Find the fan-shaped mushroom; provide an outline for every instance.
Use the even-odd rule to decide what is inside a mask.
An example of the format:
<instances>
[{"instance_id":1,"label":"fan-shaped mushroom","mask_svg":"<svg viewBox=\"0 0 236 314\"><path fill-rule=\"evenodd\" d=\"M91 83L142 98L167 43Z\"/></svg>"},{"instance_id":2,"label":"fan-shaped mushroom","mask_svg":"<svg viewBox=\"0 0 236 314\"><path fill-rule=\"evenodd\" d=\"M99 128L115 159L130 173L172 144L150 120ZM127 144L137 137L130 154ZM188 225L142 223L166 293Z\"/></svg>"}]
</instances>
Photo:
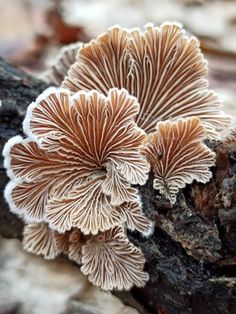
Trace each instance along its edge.
<instances>
[{"instance_id":1,"label":"fan-shaped mushroom","mask_svg":"<svg viewBox=\"0 0 236 314\"><path fill-rule=\"evenodd\" d=\"M142 212L142 209L140 205L141 201L137 202L138 201L134 202L126 202L119 206L120 215L123 216L125 221L128 228L129 229L133 231L136 230L142 233L143 235L148 236L152 233L153 229L153 224L148 220L147 219Z\"/></svg>"},{"instance_id":2,"label":"fan-shaped mushroom","mask_svg":"<svg viewBox=\"0 0 236 314\"><path fill-rule=\"evenodd\" d=\"M69 241L69 233L61 234L55 231L50 230L46 224L41 223L39 224L30 224L25 226L23 236L23 245L24 249L28 251L38 255L43 255L47 259L53 259L61 253L68 253L69 244L68 239Z\"/></svg>"},{"instance_id":3,"label":"fan-shaped mushroom","mask_svg":"<svg viewBox=\"0 0 236 314\"><path fill-rule=\"evenodd\" d=\"M136 118L137 124L148 133L154 131L156 122L171 119L198 116L207 130L206 136L210 138L218 138L218 133L228 125L230 120L221 110L221 103L217 94L208 89L208 83L205 78L207 73L207 66L199 47L199 41L194 37L188 36L178 23L163 23L160 28L149 24L146 27L144 32L139 29L128 30L115 26L102 35L82 47L78 53L77 60L70 69L67 76L62 85L74 92L95 89L106 95L111 87L126 88L130 94L136 97L141 106L140 111Z\"/></svg>"},{"instance_id":4,"label":"fan-shaped mushroom","mask_svg":"<svg viewBox=\"0 0 236 314\"><path fill-rule=\"evenodd\" d=\"M139 287L143 287L147 281L149 277L147 273L143 271L145 260L144 256L142 254L141 250L134 246L127 238L122 227L115 227L115 228L91 237L87 241L82 247L82 263L81 270L93 284L98 286L105 290L110 290L114 289L121 290L129 290L134 285Z\"/></svg>"},{"instance_id":5,"label":"fan-shaped mushroom","mask_svg":"<svg viewBox=\"0 0 236 314\"><path fill-rule=\"evenodd\" d=\"M85 92L80 92L71 97L68 91L54 88L48 90L38 97L37 101L29 106L23 125L24 131L28 138L24 139L18 136L10 140L4 147L5 166L11 179L5 191L5 196L12 211L21 215L29 222L47 222L50 228L62 233L74 227L78 228L86 234L107 230L126 221L131 214L126 214L129 209L129 202L136 202L141 206L137 193L137 189L132 187L131 184L144 184L147 180L150 166L145 157L141 155L139 148L145 137L145 132L138 128L134 120L139 111L139 105L136 99L128 94L126 90L111 89L106 97L97 91ZM146 222L146 233L151 223L144 217L138 217L135 211L135 221L142 221L141 231ZM139 216L143 215L139 209ZM126 203L126 211L123 209Z\"/></svg>"},{"instance_id":6,"label":"fan-shaped mushroom","mask_svg":"<svg viewBox=\"0 0 236 314\"><path fill-rule=\"evenodd\" d=\"M203 142L205 131L198 118L187 118L185 119L179 119L176 121L171 121L159 122L156 127L157 131L149 136L148 141L144 147L143 152L147 157L151 164L154 174L154 188L159 190L161 194L170 199L171 203L175 203L178 190L193 182L195 180L205 183L210 180L212 174L209 168L215 164L215 155Z\"/></svg>"},{"instance_id":7,"label":"fan-shaped mushroom","mask_svg":"<svg viewBox=\"0 0 236 314\"><path fill-rule=\"evenodd\" d=\"M62 82L67 74L70 67L76 60L76 57L79 51L83 44L82 42L78 42L63 47L59 53L59 54L56 61L51 67L48 72L47 75L48 80L58 86L60 86Z\"/></svg>"}]
</instances>

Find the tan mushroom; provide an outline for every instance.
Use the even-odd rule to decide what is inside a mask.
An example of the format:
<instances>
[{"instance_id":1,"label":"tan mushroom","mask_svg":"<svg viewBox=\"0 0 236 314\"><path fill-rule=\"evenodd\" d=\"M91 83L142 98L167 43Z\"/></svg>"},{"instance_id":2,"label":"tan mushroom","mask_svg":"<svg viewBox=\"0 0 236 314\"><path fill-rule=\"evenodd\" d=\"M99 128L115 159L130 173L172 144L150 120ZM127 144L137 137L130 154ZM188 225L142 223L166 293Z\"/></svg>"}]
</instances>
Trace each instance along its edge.
<instances>
[{"instance_id":1,"label":"tan mushroom","mask_svg":"<svg viewBox=\"0 0 236 314\"><path fill-rule=\"evenodd\" d=\"M115 226L126 222L131 213L127 214L129 207L129 202L136 202L141 206L136 188L131 187L131 184L144 184L148 177L150 166L145 157L140 153L139 149L145 137L145 132L138 128L134 120L139 111L139 105L134 97L130 96L126 90L111 89L106 97L97 91L85 92L79 92L72 97L67 90L51 88L38 97L37 101L29 106L23 125L25 134L29 137L24 139L19 136L13 138L5 146L3 154L5 158L5 166L11 180L5 190L5 197L12 211L19 214L28 222L47 222L50 228L62 233L74 227L79 229L86 234L92 233L96 234L100 231L105 231ZM139 213L143 217L137 217L137 210L135 214L135 221L146 221L147 232L151 225L149 220L145 218L140 209ZM126 203L127 211L123 210ZM123 208L121 214L120 204Z\"/></svg>"},{"instance_id":2,"label":"tan mushroom","mask_svg":"<svg viewBox=\"0 0 236 314\"><path fill-rule=\"evenodd\" d=\"M140 249L134 246L127 238L122 227L115 227L115 228L91 237L87 241L82 247L82 263L81 270L93 284L100 287L105 290L129 290L134 285L138 287L143 287L147 281L149 277L147 273L143 271L145 260Z\"/></svg>"},{"instance_id":3,"label":"tan mushroom","mask_svg":"<svg viewBox=\"0 0 236 314\"><path fill-rule=\"evenodd\" d=\"M51 82L58 86L60 86L62 82L67 74L70 67L76 60L76 57L79 51L83 44L82 42L78 42L66 46L61 49L57 58L56 62L52 65L47 74L47 79Z\"/></svg>"},{"instance_id":4,"label":"tan mushroom","mask_svg":"<svg viewBox=\"0 0 236 314\"><path fill-rule=\"evenodd\" d=\"M50 230L46 224L41 223L39 224L29 224L24 227L23 240L23 245L24 249L37 255L43 255L47 259L53 259L61 253L68 253L69 244L68 239L69 241L69 233L61 234L55 231Z\"/></svg>"},{"instance_id":5,"label":"tan mushroom","mask_svg":"<svg viewBox=\"0 0 236 314\"><path fill-rule=\"evenodd\" d=\"M228 126L230 121L229 117L222 112L221 103L217 94L208 89L208 83L205 78L207 74L207 65L200 50L198 40L194 37L188 36L178 23L164 23L159 28L149 23L143 32L139 29L128 30L115 26L111 28L104 34L84 45L78 52L77 61L70 69L62 85L73 92L95 89L106 95L111 87L126 88L130 94L136 97L141 106L140 111L136 118L138 125L148 133L153 132L158 121L187 117L198 116L207 130L206 136L210 138L218 138L221 130Z\"/></svg>"},{"instance_id":6,"label":"tan mushroom","mask_svg":"<svg viewBox=\"0 0 236 314\"><path fill-rule=\"evenodd\" d=\"M179 189L183 188L195 180L199 182L205 183L210 180L212 174L209 168L213 166L215 162L215 155L203 142L205 134L204 128L198 118L187 118L185 119L179 119L176 121L171 121L159 122L156 127L157 131L150 136L147 143L143 149L143 152L147 157L151 164L154 175L154 181L153 185L155 189L158 189L160 193L164 195L170 200L173 205L176 201L176 195Z\"/></svg>"}]
</instances>

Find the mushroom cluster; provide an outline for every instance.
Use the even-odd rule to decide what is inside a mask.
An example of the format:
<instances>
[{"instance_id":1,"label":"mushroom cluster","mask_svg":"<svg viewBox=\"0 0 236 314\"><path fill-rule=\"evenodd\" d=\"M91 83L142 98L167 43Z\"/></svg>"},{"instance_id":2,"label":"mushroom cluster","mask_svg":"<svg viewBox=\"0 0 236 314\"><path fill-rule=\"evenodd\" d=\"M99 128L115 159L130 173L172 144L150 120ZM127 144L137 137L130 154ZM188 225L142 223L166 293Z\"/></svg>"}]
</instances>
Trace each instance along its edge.
<instances>
[{"instance_id":1,"label":"mushroom cluster","mask_svg":"<svg viewBox=\"0 0 236 314\"><path fill-rule=\"evenodd\" d=\"M194 37L188 36L178 23L165 23L158 27L148 23L144 31L137 29L129 30L115 26L110 29L104 34L86 44L78 51L75 62L70 68L62 86L69 89L73 93L78 91L95 89L105 94L113 87L124 88L132 95L137 97L140 107L140 111L136 118L138 125L148 133L155 131L156 123L164 120L198 116L206 130L206 136L211 139L219 138L219 134L229 123L229 117L222 112L220 99L216 93L208 89L208 82L205 78L208 70L207 66L199 47L199 41Z\"/></svg>"},{"instance_id":2,"label":"mushroom cluster","mask_svg":"<svg viewBox=\"0 0 236 314\"><path fill-rule=\"evenodd\" d=\"M132 246L125 234L125 227L147 234L151 231L152 223L142 214L142 206L136 185L143 185L147 181L150 166L145 157L141 154L140 147L146 136L145 132L139 128L134 120L139 111L139 105L136 99L128 94L127 90L110 89L107 96L94 90L89 92L81 91L71 96L68 90L60 88L49 88L29 106L23 124L23 128L27 138L19 136L11 138L4 148L5 165L8 175L11 179L5 190L5 197L12 211L20 215L28 225L25 229L24 238L24 248L37 254L42 254L47 258L53 258L60 253L68 253L69 257L82 265L81 269L95 283L106 289L116 288L121 289L129 289L134 283L138 286L143 285L147 274L143 271L144 259L140 251ZM105 256L112 259L114 276L109 275L110 281L95 280L89 270L97 260L97 271L101 265L101 277L103 273L101 258ZM129 269L130 277L125 281L118 277L119 272L129 264L132 259L138 262ZM130 252L128 256L118 263L115 261L126 252ZM78 231L81 236L75 237L74 229ZM95 245L95 249L88 252L85 248L92 248ZM110 248L113 244L112 253Z\"/></svg>"},{"instance_id":3,"label":"mushroom cluster","mask_svg":"<svg viewBox=\"0 0 236 314\"><path fill-rule=\"evenodd\" d=\"M187 35L177 23L164 23L160 28L148 24L144 32L138 29L128 30L115 26L102 35L87 44L77 43L63 49L56 63L51 69L50 78L57 87L47 89L28 108L23 124L25 138L18 136L11 138L4 148L5 167L10 180L5 190L5 198L9 205L11 211L19 215L25 222L23 245L26 250L51 259L62 253L81 266L81 270L91 282L105 290L128 290L134 285L140 287L144 286L148 279L148 275L144 270L145 259L140 249L132 244L127 237L127 229L139 231L146 236L151 234L153 228L152 224L143 211L138 185L144 185L148 179L150 170L154 173L153 187L173 204L176 203L178 191L195 180L205 183L212 177L210 169L215 163L215 155L204 143L205 139L218 139L222 130L229 125L231 119L223 113L219 98L213 91L209 90L206 78L207 66L200 51L198 39Z\"/></svg>"}]
</instances>

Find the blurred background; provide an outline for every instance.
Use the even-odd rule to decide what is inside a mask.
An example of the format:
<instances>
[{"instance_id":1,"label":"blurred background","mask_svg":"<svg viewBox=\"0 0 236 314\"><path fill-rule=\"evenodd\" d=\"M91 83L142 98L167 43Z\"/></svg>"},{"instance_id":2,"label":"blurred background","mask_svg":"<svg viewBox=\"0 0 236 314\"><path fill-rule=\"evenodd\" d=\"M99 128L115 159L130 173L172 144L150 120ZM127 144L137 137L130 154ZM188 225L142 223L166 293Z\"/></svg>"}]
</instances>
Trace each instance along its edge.
<instances>
[{"instance_id":1,"label":"blurred background","mask_svg":"<svg viewBox=\"0 0 236 314\"><path fill-rule=\"evenodd\" d=\"M126 27L142 26L149 21L159 24L164 21L179 21L191 33L197 36L201 41L203 51L209 62L211 86L219 92L226 106L226 111L235 113L236 85L236 0L230 0L121 0L6 0L0 0L0 55L8 61L39 77L44 75L45 71L52 63L61 46L76 41L87 41L103 32L110 26L116 24Z\"/></svg>"},{"instance_id":2,"label":"blurred background","mask_svg":"<svg viewBox=\"0 0 236 314\"><path fill-rule=\"evenodd\" d=\"M30 73L40 78L44 77L47 70L54 61L61 47L72 42L81 41L87 42L92 38L103 32L110 26L117 24L124 27L140 27L149 22L159 24L164 21L177 21L183 24L187 31L198 37L201 41L201 46L209 65L209 76L210 86L220 94L224 104L224 110L232 115L236 123L236 1L230 0L104 0L0 0L0 57ZM88 284L76 267L64 261L58 261L46 262L40 258L21 251L20 243L15 240L0 240L0 314L15 313L31 314L84 313L135 313L137 312L122 305L119 300L112 296L101 292Z\"/></svg>"},{"instance_id":3,"label":"blurred background","mask_svg":"<svg viewBox=\"0 0 236 314\"><path fill-rule=\"evenodd\" d=\"M183 24L187 31L197 36L201 41L203 51L209 63L209 76L211 87L220 93L226 107L226 111L235 114L236 86L236 0L230 0L121 0L6 0L0 0L0 56L8 61L37 76L43 77L47 69L53 62L61 46L77 41L87 41L103 32L110 26L116 24L126 27L140 27L149 22L159 24L164 21L177 21Z\"/></svg>"}]
</instances>

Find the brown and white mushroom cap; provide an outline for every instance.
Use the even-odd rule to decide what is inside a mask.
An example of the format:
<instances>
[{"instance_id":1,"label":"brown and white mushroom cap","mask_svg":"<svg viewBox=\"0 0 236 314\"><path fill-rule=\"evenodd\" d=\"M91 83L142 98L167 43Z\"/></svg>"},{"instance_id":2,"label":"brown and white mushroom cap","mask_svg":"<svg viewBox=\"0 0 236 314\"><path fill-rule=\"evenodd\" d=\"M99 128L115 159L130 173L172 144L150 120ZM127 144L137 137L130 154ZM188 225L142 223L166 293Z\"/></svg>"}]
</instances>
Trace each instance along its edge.
<instances>
[{"instance_id":1,"label":"brown and white mushroom cap","mask_svg":"<svg viewBox=\"0 0 236 314\"><path fill-rule=\"evenodd\" d=\"M147 273L143 271L145 259L140 249L134 246L127 238L122 227L115 227L115 228L91 237L82 247L82 263L81 270L93 284L100 287L105 290L128 290L132 288L132 286L143 287L147 281L149 277Z\"/></svg>"},{"instance_id":2,"label":"brown and white mushroom cap","mask_svg":"<svg viewBox=\"0 0 236 314\"><path fill-rule=\"evenodd\" d=\"M153 132L158 121L188 117L197 116L202 120L204 126L207 130L206 136L210 138L218 138L220 131L230 124L230 118L222 112L222 105L217 94L208 89L208 83L205 78L207 74L207 66L199 47L199 41L194 37L188 36L178 23L165 23L158 27L148 23L143 32L139 29L127 30L117 26L112 27L104 34L84 45L80 50L77 57L78 61L71 67L62 85L73 92L95 89L106 95L111 87L126 88L130 94L136 97L141 106L140 111L136 118L138 125L148 133Z\"/></svg>"},{"instance_id":3,"label":"brown and white mushroom cap","mask_svg":"<svg viewBox=\"0 0 236 314\"><path fill-rule=\"evenodd\" d=\"M24 227L23 238L23 246L26 251L31 252L37 255L43 255L47 259L53 259L61 253L67 253L69 248L69 234L67 233L63 234L59 234L59 233L48 228L47 224L40 223L38 224L29 224Z\"/></svg>"},{"instance_id":4,"label":"brown and white mushroom cap","mask_svg":"<svg viewBox=\"0 0 236 314\"><path fill-rule=\"evenodd\" d=\"M38 97L37 101L29 106L23 125L25 134L29 137L24 139L19 136L12 138L5 146L3 153L5 160L4 164L11 179L5 190L5 197L12 211L18 213L28 222L47 222L50 228L62 233L74 227L79 229L86 234L104 231L125 222L127 218L125 214L120 215L120 204L139 201L136 188L131 187L131 184L144 184L148 177L150 166L145 157L140 153L139 149L145 137L145 132L138 128L134 120L139 111L139 105L136 99L128 94L126 90L111 89L106 97L97 91L85 92L80 92L71 97L68 90L51 88ZM148 219L146 224L150 226Z\"/></svg>"},{"instance_id":5,"label":"brown and white mushroom cap","mask_svg":"<svg viewBox=\"0 0 236 314\"><path fill-rule=\"evenodd\" d=\"M52 65L47 74L47 76L48 80L58 86L60 86L62 82L67 74L71 65L76 62L76 57L79 51L83 44L82 42L78 42L63 47L60 51L55 63Z\"/></svg>"},{"instance_id":6,"label":"brown and white mushroom cap","mask_svg":"<svg viewBox=\"0 0 236 314\"><path fill-rule=\"evenodd\" d=\"M143 149L143 152L147 157L151 164L154 174L154 188L159 190L161 194L165 195L172 203L176 203L176 195L179 189L183 188L195 180L199 182L205 183L210 180L212 174L209 168L215 164L215 155L203 142L205 134L205 130L199 119L194 117L192 118L179 119L176 121L169 121L159 122L156 127L157 131L155 133L151 134L147 143Z\"/></svg>"}]
</instances>

